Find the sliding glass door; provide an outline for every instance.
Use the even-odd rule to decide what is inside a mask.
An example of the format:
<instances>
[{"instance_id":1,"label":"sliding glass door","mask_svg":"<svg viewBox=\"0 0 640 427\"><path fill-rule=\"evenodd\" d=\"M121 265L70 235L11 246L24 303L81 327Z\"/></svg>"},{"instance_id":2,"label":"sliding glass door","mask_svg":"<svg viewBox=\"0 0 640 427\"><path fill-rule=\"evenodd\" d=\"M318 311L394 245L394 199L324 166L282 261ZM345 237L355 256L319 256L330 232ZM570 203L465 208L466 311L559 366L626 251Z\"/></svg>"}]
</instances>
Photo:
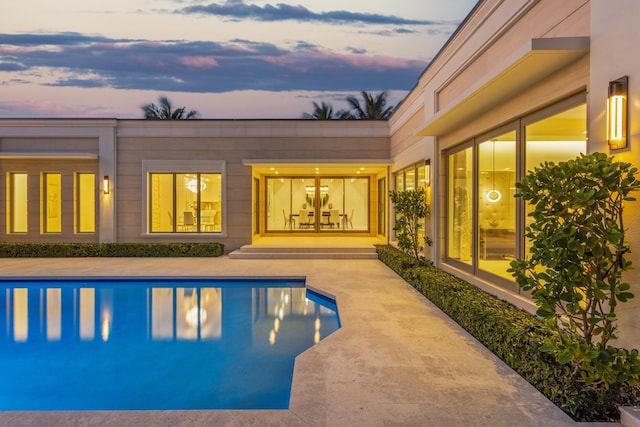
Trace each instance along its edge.
<instances>
[{"instance_id":1,"label":"sliding glass door","mask_svg":"<svg viewBox=\"0 0 640 427\"><path fill-rule=\"evenodd\" d=\"M369 232L369 177L267 177L266 185L267 191L266 201L267 227L267 232L309 232L320 233L362 231Z\"/></svg>"}]
</instances>

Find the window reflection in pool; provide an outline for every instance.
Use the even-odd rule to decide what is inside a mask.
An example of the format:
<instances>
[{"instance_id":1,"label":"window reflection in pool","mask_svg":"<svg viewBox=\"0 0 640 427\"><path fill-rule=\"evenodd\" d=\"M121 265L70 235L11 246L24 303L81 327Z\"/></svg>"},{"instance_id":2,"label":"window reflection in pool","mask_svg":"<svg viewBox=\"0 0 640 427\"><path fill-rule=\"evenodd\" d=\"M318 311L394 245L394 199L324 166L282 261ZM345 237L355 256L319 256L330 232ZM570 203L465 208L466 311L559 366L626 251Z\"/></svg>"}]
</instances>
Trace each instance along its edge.
<instances>
[{"instance_id":1,"label":"window reflection in pool","mask_svg":"<svg viewBox=\"0 0 640 427\"><path fill-rule=\"evenodd\" d=\"M0 410L237 409L287 409L295 357L340 327L336 304L332 299L306 288L302 281L222 281L193 279L188 281L166 280L110 280L95 281L79 280L5 280L0 286L0 307L6 307L6 316L0 316L0 364L4 372L0 379Z\"/></svg>"}]
</instances>

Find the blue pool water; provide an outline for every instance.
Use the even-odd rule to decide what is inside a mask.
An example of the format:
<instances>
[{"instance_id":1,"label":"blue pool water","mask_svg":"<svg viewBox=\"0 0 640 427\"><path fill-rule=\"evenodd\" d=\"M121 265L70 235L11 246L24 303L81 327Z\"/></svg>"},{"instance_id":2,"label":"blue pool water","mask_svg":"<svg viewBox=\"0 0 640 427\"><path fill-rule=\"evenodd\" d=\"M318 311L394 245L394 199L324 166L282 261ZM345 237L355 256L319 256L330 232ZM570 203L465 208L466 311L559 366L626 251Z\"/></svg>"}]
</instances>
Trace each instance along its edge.
<instances>
[{"instance_id":1,"label":"blue pool water","mask_svg":"<svg viewBox=\"0 0 640 427\"><path fill-rule=\"evenodd\" d=\"M337 308L331 299L305 288L303 281L165 280L106 280L13 280L0 282L0 336L0 410L153 410L176 409L288 409L295 357L340 327Z\"/></svg>"}]
</instances>

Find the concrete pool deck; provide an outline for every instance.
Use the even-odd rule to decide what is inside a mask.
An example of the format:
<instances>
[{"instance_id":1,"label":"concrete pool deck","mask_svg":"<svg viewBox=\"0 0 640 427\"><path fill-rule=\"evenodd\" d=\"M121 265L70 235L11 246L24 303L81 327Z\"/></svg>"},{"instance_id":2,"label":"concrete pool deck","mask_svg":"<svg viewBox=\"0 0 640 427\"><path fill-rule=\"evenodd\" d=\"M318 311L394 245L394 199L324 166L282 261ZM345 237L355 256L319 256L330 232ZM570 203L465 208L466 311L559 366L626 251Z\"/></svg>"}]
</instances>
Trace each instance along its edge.
<instances>
[{"instance_id":1,"label":"concrete pool deck","mask_svg":"<svg viewBox=\"0 0 640 427\"><path fill-rule=\"evenodd\" d=\"M342 327L296 359L289 410L256 411L122 411L0 412L0 425L25 426L99 425L104 426L191 426L195 425L238 426L503 426L558 426L587 425L576 423L382 263L376 260L233 260L226 256L218 258L109 258L61 259L0 259L0 276L306 276L308 285L336 296Z\"/></svg>"}]
</instances>

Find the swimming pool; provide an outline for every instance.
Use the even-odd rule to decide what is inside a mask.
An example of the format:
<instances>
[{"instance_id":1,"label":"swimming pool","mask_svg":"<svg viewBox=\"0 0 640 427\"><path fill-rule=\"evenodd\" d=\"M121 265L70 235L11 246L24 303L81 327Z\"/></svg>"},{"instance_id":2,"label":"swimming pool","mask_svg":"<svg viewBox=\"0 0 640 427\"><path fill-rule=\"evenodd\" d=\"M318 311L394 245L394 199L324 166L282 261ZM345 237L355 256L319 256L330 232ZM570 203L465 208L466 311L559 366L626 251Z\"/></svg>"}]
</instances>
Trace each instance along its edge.
<instances>
[{"instance_id":1,"label":"swimming pool","mask_svg":"<svg viewBox=\"0 0 640 427\"><path fill-rule=\"evenodd\" d=\"M288 409L295 357L339 328L340 324L335 302L321 293L307 288L303 280L226 280L169 278L165 279L48 279L0 280L0 306L6 314L0 318L0 410L157 410L180 409Z\"/></svg>"}]
</instances>

